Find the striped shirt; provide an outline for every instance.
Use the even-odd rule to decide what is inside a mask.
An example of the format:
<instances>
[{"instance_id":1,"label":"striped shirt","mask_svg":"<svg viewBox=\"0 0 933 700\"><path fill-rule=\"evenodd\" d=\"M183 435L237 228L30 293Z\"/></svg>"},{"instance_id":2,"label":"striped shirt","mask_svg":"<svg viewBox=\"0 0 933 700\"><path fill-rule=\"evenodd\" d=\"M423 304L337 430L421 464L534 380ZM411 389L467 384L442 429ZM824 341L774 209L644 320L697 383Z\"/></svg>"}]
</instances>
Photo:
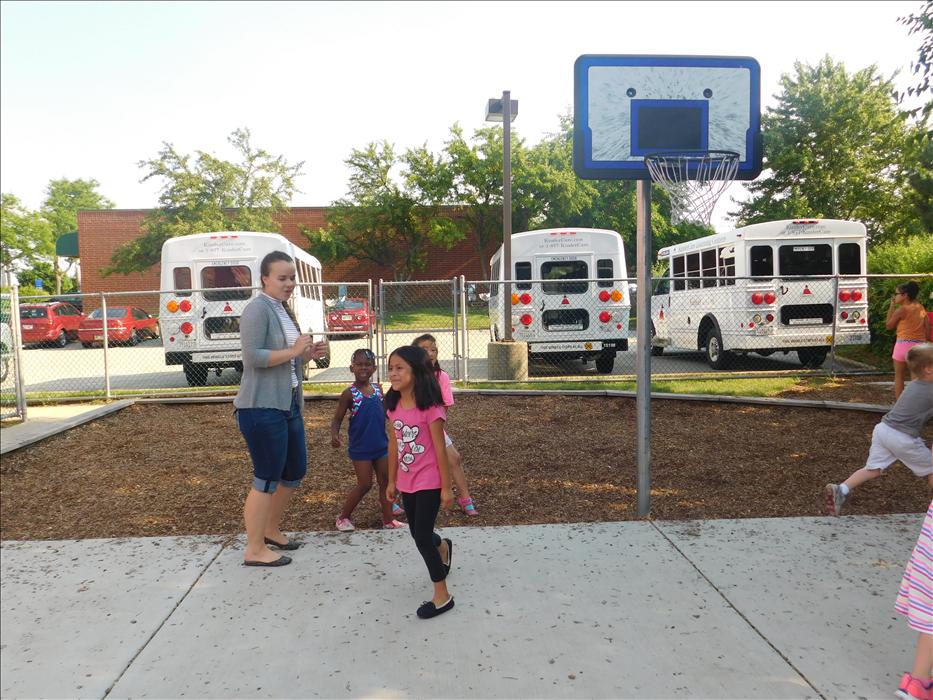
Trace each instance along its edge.
<instances>
[{"instance_id":1,"label":"striped shirt","mask_svg":"<svg viewBox=\"0 0 933 700\"><path fill-rule=\"evenodd\" d=\"M298 328L285 309L283 302L263 292L264 294L275 302L273 305L282 327L286 339L286 343L289 348L293 346L300 334ZM299 384L296 372L296 361L294 358L290 360L291 366L291 375L292 387L296 388Z\"/></svg>"}]
</instances>

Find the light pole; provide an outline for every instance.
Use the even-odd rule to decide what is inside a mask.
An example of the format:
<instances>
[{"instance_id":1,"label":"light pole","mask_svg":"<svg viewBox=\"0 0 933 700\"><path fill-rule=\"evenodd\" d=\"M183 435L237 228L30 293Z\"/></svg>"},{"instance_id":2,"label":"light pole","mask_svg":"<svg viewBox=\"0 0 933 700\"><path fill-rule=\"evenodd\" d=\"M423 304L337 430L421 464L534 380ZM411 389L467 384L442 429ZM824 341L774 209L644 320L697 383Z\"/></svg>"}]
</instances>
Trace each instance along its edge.
<instances>
[{"instance_id":1,"label":"light pole","mask_svg":"<svg viewBox=\"0 0 933 700\"><path fill-rule=\"evenodd\" d=\"M512 220L511 194L510 125L517 115L518 101L510 99L510 91L505 90L500 99L493 98L488 100L485 120L491 122L503 122L503 128L503 273L503 319L504 341L512 341L511 288L510 281L512 277L511 250Z\"/></svg>"}]
</instances>

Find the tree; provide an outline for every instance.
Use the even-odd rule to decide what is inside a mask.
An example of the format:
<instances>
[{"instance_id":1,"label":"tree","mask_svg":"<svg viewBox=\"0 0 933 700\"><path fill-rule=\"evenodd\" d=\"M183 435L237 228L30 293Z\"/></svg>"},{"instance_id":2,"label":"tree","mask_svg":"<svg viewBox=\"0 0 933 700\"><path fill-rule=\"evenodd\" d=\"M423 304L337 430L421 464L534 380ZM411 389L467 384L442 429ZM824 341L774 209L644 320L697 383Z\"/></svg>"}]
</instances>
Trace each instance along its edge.
<instances>
[{"instance_id":1,"label":"tree","mask_svg":"<svg viewBox=\"0 0 933 700\"><path fill-rule=\"evenodd\" d=\"M309 241L309 250L324 262L338 262L351 257L360 260L368 260L379 266L393 268L394 280L408 280L427 263L427 243L450 247L464 236L449 217L439 215L439 204L430 194L426 179L419 188L410 184L413 170L429 168L426 150L408 151L402 159L397 156L392 145L384 141L371 143L362 150L354 149L346 162L350 170L349 194L334 203L327 215L329 227L316 230L301 229ZM404 186L393 178L392 171L401 167ZM438 168L436 162L429 167Z\"/></svg>"},{"instance_id":2,"label":"tree","mask_svg":"<svg viewBox=\"0 0 933 700\"><path fill-rule=\"evenodd\" d=\"M920 33L922 41L919 51L917 61L911 63L911 71L917 78L917 84L907 88L907 95L919 97L932 92L930 81L930 76L933 71L933 1L928 0L922 6L919 14L898 18L898 21L908 27L908 35ZM920 116L923 124L927 122L933 108L933 101L928 96L922 107L907 111L910 117ZM903 98L903 94L899 94L898 98Z\"/></svg>"},{"instance_id":3,"label":"tree","mask_svg":"<svg viewBox=\"0 0 933 700\"><path fill-rule=\"evenodd\" d=\"M34 212L25 207L17 197L4 192L0 197L0 250L2 256L0 263L5 270L15 271L19 268L34 266L37 262L48 261L54 256L54 238L50 224L38 212Z\"/></svg>"},{"instance_id":4,"label":"tree","mask_svg":"<svg viewBox=\"0 0 933 700\"><path fill-rule=\"evenodd\" d=\"M100 183L95 180L74 180L60 179L50 181L46 189L46 197L40 209L41 214L51 227L55 243L64 234L77 230L77 210L114 209L114 203L96 191ZM58 256L53 254L53 270L56 294L62 293L62 275L58 263Z\"/></svg>"},{"instance_id":5,"label":"tree","mask_svg":"<svg viewBox=\"0 0 933 700\"><path fill-rule=\"evenodd\" d=\"M826 56L815 67L797 62L794 75L783 74L777 106L766 111L763 122L766 177L746 185L752 196L730 215L737 217L742 225L764 221L800 217L859 219L866 224L871 242L880 242L920 229L916 210L904 205L904 185L910 166L909 130L902 115L898 113L891 80L880 77L874 65L850 75L843 65Z\"/></svg>"},{"instance_id":6,"label":"tree","mask_svg":"<svg viewBox=\"0 0 933 700\"><path fill-rule=\"evenodd\" d=\"M254 149L250 142L250 131L244 128L235 130L227 139L239 156L239 162L225 161L203 151L196 151L196 157L180 154L170 143L165 143L156 158L138 162L139 167L147 171L141 182L157 177L165 182L159 196L159 206L147 215L143 225L144 235L117 248L104 274L141 271L160 261L162 243L169 238L200 232L235 230L279 232L280 228L275 217L285 211L288 203L296 191L295 180L301 173L304 161L291 166L283 156L273 156L263 149Z\"/></svg>"}]
</instances>

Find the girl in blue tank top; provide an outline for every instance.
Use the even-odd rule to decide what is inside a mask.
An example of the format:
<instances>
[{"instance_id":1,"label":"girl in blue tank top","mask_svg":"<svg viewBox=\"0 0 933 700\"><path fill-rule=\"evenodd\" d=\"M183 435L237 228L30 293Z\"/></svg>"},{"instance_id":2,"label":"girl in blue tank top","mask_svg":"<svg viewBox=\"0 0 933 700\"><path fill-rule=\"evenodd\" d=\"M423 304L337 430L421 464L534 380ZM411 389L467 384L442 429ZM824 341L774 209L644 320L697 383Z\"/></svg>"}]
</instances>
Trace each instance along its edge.
<instances>
[{"instance_id":1,"label":"girl in blue tank top","mask_svg":"<svg viewBox=\"0 0 933 700\"><path fill-rule=\"evenodd\" d=\"M339 431L345 415L350 412L348 432L348 454L356 471L357 485L348 493L342 509L335 522L336 528L341 531L353 531L355 527L350 518L355 508L371 488L374 472L379 486L378 492L382 513L383 529L395 529L405 527L393 517L395 512L404 512L386 497L388 478L388 439L386 431L386 417L381 386L369 382L375 371L375 356L370 350L363 348L355 351L352 355L350 369L355 378L355 382L342 392L331 424L331 443L333 447L341 447Z\"/></svg>"}]
</instances>

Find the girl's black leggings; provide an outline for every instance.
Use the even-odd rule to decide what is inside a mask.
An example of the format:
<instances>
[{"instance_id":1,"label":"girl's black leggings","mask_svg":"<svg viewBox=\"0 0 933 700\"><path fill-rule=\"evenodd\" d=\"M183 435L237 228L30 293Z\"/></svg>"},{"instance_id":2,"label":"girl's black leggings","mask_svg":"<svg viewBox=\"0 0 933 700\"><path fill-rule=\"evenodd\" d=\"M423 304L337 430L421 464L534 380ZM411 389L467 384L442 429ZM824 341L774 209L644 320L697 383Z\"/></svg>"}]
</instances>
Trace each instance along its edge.
<instances>
[{"instance_id":1,"label":"girl's black leggings","mask_svg":"<svg viewBox=\"0 0 933 700\"><path fill-rule=\"evenodd\" d=\"M433 530L440 507L440 489L431 489L410 493L402 493L402 498L412 536L418 549L424 560L429 572L432 582L438 582L446 579L446 572L438 550L442 538Z\"/></svg>"}]
</instances>

